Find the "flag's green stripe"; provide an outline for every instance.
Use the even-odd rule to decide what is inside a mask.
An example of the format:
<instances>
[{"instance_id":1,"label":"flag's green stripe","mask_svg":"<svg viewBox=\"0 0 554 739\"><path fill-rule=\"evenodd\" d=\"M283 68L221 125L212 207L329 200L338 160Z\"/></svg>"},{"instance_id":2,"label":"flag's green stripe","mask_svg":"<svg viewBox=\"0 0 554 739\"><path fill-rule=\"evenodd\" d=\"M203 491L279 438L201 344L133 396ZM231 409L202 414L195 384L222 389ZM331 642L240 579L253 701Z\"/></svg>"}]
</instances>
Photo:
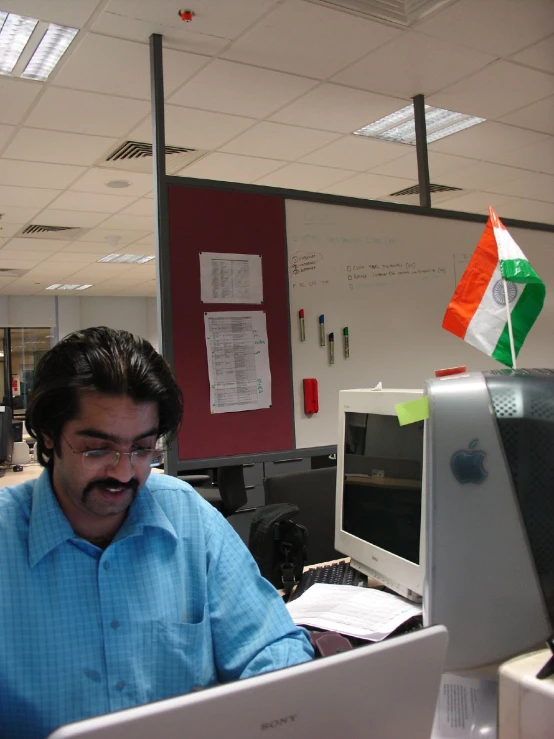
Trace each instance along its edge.
<instances>
[{"instance_id":1,"label":"flag's green stripe","mask_svg":"<svg viewBox=\"0 0 554 739\"><path fill-rule=\"evenodd\" d=\"M517 283L536 283L543 284L541 280L529 262L525 259L513 259L511 260L501 260L500 262L501 274L506 280Z\"/></svg>"},{"instance_id":2,"label":"flag's green stripe","mask_svg":"<svg viewBox=\"0 0 554 739\"><path fill-rule=\"evenodd\" d=\"M544 284L539 279L539 283L526 285L514 308L511 312L511 317L515 354L517 356L526 337L543 307L546 292ZM512 360L509 337L508 322L504 328L491 357L508 366L512 367Z\"/></svg>"}]
</instances>

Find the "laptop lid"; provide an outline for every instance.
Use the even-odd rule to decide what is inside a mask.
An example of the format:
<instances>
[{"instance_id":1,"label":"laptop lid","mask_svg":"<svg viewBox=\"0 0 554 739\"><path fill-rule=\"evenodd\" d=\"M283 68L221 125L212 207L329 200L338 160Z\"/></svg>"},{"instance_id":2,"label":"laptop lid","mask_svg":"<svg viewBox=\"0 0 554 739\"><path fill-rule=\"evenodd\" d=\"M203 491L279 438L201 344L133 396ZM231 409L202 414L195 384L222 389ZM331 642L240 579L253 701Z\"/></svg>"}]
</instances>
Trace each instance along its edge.
<instances>
[{"instance_id":1,"label":"laptop lid","mask_svg":"<svg viewBox=\"0 0 554 739\"><path fill-rule=\"evenodd\" d=\"M350 739L430 739L447 643L446 628L435 626L388 640L292 667L174 698L89 719L61 727L51 734L49 739L180 739L227 739L234 736L243 739L336 739L341 736Z\"/></svg>"}]
</instances>

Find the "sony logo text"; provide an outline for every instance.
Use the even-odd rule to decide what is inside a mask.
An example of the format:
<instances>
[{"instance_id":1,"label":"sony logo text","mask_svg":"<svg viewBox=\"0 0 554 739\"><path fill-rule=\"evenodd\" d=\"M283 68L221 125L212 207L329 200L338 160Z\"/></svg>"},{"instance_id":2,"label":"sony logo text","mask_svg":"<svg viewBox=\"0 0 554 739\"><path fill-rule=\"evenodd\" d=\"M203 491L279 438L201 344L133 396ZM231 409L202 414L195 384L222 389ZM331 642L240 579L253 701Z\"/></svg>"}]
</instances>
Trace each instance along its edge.
<instances>
[{"instance_id":1,"label":"sony logo text","mask_svg":"<svg viewBox=\"0 0 554 739\"><path fill-rule=\"evenodd\" d=\"M289 724L295 721L297 714L294 714L267 722L261 724L261 730L264 731L288 724Z\"/></svg>"}]
</instances>

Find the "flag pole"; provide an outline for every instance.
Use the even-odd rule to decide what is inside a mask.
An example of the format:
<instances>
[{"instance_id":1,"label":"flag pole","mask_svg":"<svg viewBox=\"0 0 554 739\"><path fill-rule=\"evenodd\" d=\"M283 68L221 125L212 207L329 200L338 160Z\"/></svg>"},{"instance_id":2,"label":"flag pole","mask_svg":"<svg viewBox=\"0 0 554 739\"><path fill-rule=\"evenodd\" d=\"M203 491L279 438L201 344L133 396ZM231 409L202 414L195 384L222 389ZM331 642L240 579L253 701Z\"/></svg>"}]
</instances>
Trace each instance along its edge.
<instances>
[{"instance_id":1,"label":"flag pole","mask_svg":"<svg viewBox=\"0 0 554 739\"><path fill-rule=\"evenodd\" d=\"M511 352L512 360L512 368L517 370L516 361L516 357L515 350L510 312L508 291L507 282L505 278L503 278L503 283L507 316L508 331L509 335Z\"/></svg>"}]
</instances>

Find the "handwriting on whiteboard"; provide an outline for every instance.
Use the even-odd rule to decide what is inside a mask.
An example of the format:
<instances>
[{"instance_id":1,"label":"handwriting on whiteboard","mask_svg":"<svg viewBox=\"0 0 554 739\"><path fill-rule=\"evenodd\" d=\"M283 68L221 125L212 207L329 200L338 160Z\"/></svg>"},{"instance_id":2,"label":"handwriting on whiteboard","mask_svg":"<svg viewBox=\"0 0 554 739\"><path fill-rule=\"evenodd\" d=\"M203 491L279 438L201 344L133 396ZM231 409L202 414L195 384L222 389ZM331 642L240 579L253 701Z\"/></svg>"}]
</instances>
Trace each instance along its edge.
<instances>
[{"instance_id":1,"label":"handwriting on whiteboard","mask_svg":"<svg viewBox=\"0 0 554 739\"><path fill-rule=\"evenodd\" d=\"M401 261L378 262L347 264L344 272L350 291L358 287L383 286L392 282L439 279L447 274L447 268L445 264L437 264L424 262L419 260L413 261Z\"/></svg>"},{"instance_id":2,"label":"handwriting on whiteboard","mask_svg":"<svg viewBox=\"0 0 554 739\"><path fill-rule=\"evenodd\" d=\"M289 273L294 277L315 271L318 262L320 262L323 258L322 253L303 251L298 251L291 255L289 263Z\"/></svg>"}]
</instances>

